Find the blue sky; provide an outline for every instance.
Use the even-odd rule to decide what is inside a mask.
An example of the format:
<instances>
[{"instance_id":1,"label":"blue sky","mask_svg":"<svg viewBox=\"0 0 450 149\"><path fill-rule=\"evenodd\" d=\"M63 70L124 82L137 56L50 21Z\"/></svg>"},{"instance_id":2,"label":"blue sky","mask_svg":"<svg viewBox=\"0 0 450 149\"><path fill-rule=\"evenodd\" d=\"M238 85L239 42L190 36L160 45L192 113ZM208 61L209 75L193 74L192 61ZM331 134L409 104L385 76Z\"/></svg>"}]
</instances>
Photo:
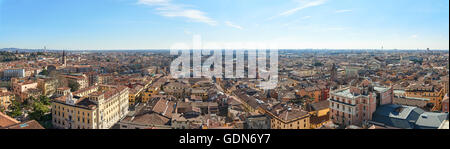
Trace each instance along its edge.
<instances>
[{"instance_id":1,"label":"blue sky","mask_svg":"<svg viewBox=\"0 0 450 149\"><path fill-rule=\"evenodd\" d=\"M193 35L201 35L204 42L213 42L221 44L230 43L275 43L281 48L303 49L307 48L320 49L379 49L382 45L386 49L449 49L449 0L443 0L0 0L0 48L16 47L21 48L41 48L45 46L50 49L166 49L175 43L182 42L191 44Z\"/></svg>"}]
</instances>

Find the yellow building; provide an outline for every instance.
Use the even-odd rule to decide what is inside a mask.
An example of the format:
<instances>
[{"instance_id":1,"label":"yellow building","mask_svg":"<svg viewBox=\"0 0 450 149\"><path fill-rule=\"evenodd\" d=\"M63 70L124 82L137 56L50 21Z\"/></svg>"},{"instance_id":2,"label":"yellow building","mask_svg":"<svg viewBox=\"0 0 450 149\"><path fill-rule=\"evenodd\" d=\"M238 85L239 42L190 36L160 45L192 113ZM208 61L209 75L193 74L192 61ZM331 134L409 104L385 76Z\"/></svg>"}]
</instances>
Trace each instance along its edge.
<instances>
[{"instance_id":1,"label":"yellow building","mask_svg":"<svg viewBox=\"0 0 450 149\"><path fill-rule=\"evenodd\" d=\"M440 86L428 85L410 85L405 91L406 98L407 97L412 97L429 99L428 103L432 103L434 106L435 107L431 110L440 110L442 106L441 105L444 96L444 88Z\"/></svg>"},{"instance_id":2,"label":"yellow building","mask_svg":"<svg viewBox=\"0 0 450 149\"><path fill-rule=\"evenodd\" d=\"M321 102L313 103L309 106L310 116L311 114L310 123L311 129L314 129L319 128L325 124L330 121L330 113L329 102L327 101L319 101Z\"/></svg>"},{"instance_id":3,"label":"yellow building","mask_svg":"<svg viewBox=\"0 0 450 149\"><path fill-rule=\"evenodd\" d=\"M54 127L65 129L109 129L116 123L127 115L128 111L128 101L129 89L125 86L102 86L98 87L98 91L92 93L85 97L80 98L72 96L72 93L56 98L52 103L52 123Z\"/></svg>"},{"instance_id":4,"label":"yellow building","mask_svg":"<svg viewBox=\"0 0 450 149\"><path fill-rule=\"evenodd\" d=\"M157 95L158 95L161 90L162 85L166 82L167 79L163 78L161 78L159 79L152 84L142 93L142 97L141 101L144 103L148 102L151 98L152 96Z\"/></svg>"},{"instance_id":5,"label":"yellow building","mask_svg":"<svg viewBox=\"0 0 450 149\"><path fill-rule=\"evenodd\" d=\"M14 101L14 94L12 92L8 92L5 88L2 88L0 91L0 109L2 109L6 110L12 102L13 99Z\"/></svg>"},{"instance_id":6,"label":"yellow building","mask_svg":"<svg viewBox=\"0 0 450 149\"><path fill-rule=\"evenodd\" d=\"M140 85L137 85L137 86L131 89L130 88L129 97L129 105L134 105L136 104L136 100L139 100L141 97L142 92L143 94L144 87Z\"/></svg>"},{"instance_id":7,"label":"yellow building","mask_svg":"<svg viewBox=\"0 0 450 149\"><path fill-rule=\"evenodd\" d=\"M76 82L80 85L79 88L79 89L83 89L88 87L89 85L89 81L87 77L85 76L87 75L82 74L84 75L64 75L65 78L69 80L75 81Z\"/></svg>"},{"instance_id":8,"label":"yellow building","mask_svg":"<svg viewBox=\"0 0 450 149\"><path fill-rule=\"evenodd\" d=\"M42 95L47 95L45 96L53 95L55 93L58 86L58 80L56 79L39 79L38 82L38 88L42 91Z\"/></svg>"},{"instance_id":9,"label":"yellow building","mask_svg":"<svg viewBox=\"0 0 450 149\"><path fill-rule=\"evenodd\" d=\"M158 87L152 87L148 88L146 91L145 90L142 94L141 102L145 103L149 101L153 96L158 95L158 94L160 90L160 88Z\"/></svg>"}]
</instances>

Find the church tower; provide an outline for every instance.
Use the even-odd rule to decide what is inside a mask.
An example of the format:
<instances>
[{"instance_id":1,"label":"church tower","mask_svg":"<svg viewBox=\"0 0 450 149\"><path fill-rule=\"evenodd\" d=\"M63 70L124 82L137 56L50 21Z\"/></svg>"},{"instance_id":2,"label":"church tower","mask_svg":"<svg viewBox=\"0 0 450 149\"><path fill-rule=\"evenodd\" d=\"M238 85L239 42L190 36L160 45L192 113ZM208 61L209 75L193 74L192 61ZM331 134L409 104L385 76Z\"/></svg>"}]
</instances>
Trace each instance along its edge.
<instances>
[{"instance_id":1,"label":"church tower","mask_svg":"<svg viewBox=\"0 0 450 149\"><path fill-rule=\"evenodd\" d=\"M64 49L63 52L61 63L64 65L62 66L66 66L66 54Z\"/></svg>"}]
</instances>

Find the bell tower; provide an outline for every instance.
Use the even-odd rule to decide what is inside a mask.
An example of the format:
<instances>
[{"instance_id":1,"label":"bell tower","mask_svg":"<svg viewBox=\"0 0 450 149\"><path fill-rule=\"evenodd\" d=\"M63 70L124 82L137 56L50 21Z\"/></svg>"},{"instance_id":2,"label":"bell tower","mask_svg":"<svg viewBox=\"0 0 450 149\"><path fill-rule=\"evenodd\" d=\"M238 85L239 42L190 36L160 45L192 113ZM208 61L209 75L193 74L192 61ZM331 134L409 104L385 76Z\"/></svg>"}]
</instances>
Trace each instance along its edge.
<instances>
[{"instance_id":1,"label":"bell tower","mask_svg":"<svg viewBox=\"0 0 450 149\"><path fill-rule=\"evenodd\" d=\"M63 54L62 57L61 62L63 66L66 66L66 55L65 50L63 50Z\"/></svg>"}]
</instances>

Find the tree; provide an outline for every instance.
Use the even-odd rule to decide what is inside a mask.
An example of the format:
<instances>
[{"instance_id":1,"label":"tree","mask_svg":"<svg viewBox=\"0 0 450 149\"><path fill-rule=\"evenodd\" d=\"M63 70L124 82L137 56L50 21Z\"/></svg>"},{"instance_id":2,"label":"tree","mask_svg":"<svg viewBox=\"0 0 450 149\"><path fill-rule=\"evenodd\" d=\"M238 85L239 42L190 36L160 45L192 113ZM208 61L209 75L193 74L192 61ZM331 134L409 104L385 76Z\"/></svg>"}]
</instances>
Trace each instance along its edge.
<instances>
[{"instance_id":1,"label":"tree","mask_svg":"<svg viewBox=\"0 0 450 149\"><path fill-rule=\"evenodd\" d=\"M46 69L42 70L39 74L40 75L48 76L49 74L48 70Z\"/></svg>"},{"instance_id":2,"label":"tree","mask_svg":"<svg viewBox=\"0 0 450 149\"><path fill-rule=\"evenodd\" d=\"M23 113L22 109L22 105L20 103L15 100L13 100L11 105L9 107L11 111L12 112L8 112L7 114L12 117L14 118L22 115Z\"/></svg>"},{"instance_id":3,"label":"tree","mask_svg":"<svg viewBox=\"0 0 450 149\"><path fill-rule=\"evenodd\" d=\"M80 84L73 80L69 80L68 83L69 88L71 88L71 92L74 92L78 90L80 86Z\"/></svg>"},{"instance_id":4,"label":"tree","mask_svg":"<svg viewBox=\"0 0 450 149\"><path fill-rule=\"evenodd\" d=\"M49 107L45 105L41 102L34 102L33 107L33 111L34 112L30 113L30 118L36 120L36 121L40 121L44 119L42 118L45 114L49 112L51 110L48 108Z\"/></svg>"},{"instance_id":5,"label":"tree","mask_svg":"<svg viewBox=\"0 0 450 149\"><path fill-rule=\"evenodd\" d=\"M45 105L50 105L51 103L50 104L51 99L46 96L42 95L39 97L40 102L41 102Z\"/></svg>"}]
</instances>

